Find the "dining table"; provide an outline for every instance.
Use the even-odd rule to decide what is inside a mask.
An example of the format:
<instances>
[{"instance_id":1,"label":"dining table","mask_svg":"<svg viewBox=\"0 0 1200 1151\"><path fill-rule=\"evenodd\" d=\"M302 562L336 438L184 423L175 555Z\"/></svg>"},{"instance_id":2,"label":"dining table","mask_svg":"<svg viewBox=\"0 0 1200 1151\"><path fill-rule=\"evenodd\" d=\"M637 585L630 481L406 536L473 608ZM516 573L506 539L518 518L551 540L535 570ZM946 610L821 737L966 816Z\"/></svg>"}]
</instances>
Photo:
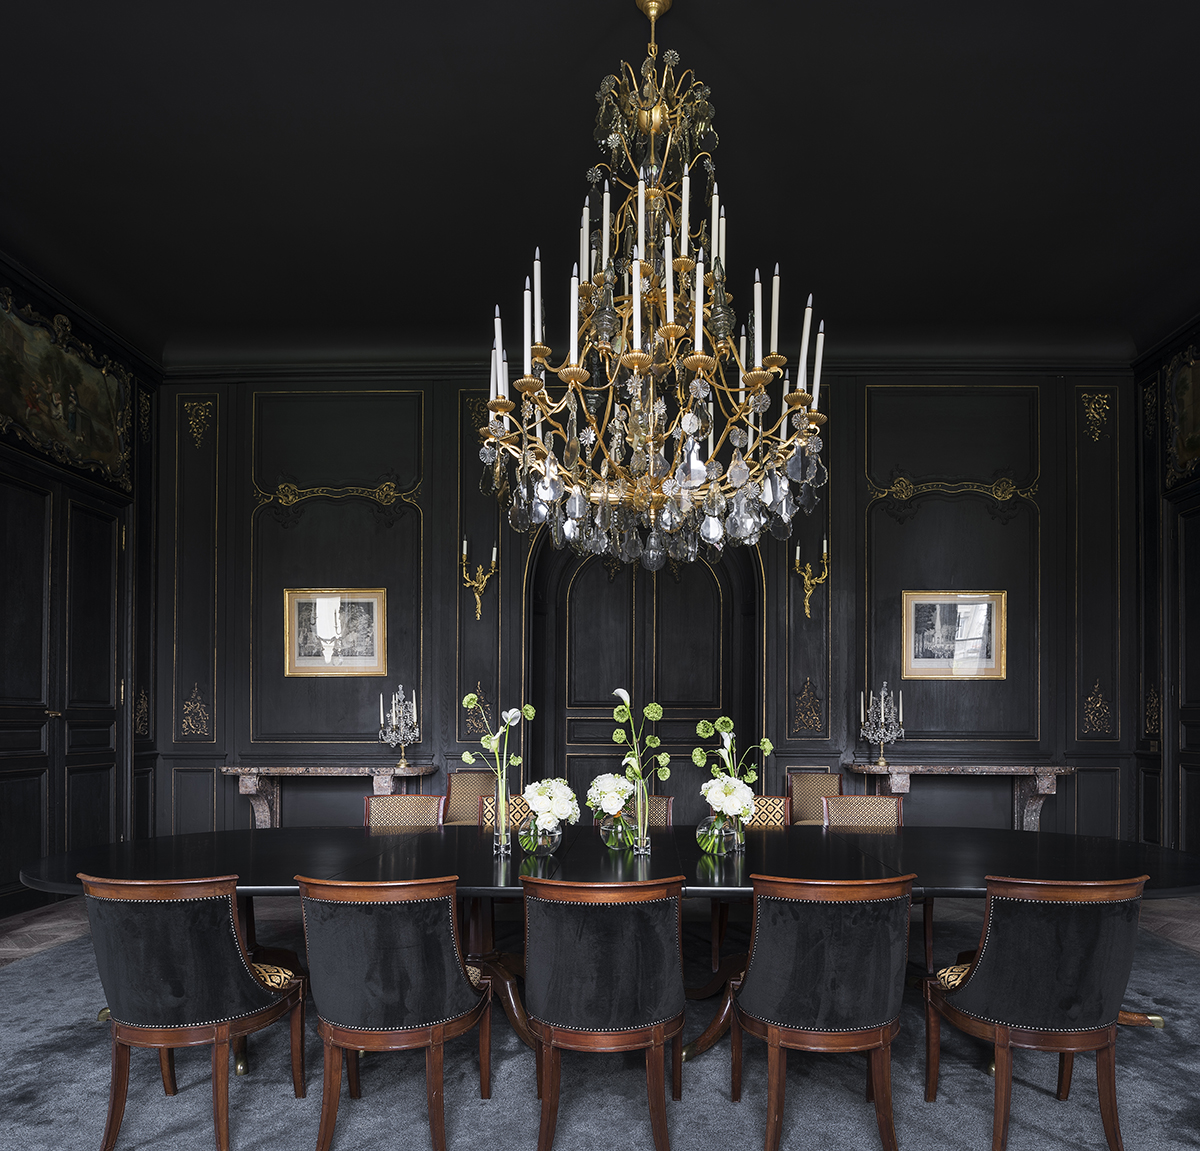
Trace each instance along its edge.
<instances>
[{"instance_id":1,"label":"dining table","mask_svg":"<svg viewBox=\"0 0 1200 1151\"><path fill-rule=\"evenodd\" d=\"M524 855L513 836L512 855L495 855L492 829L465 825L402 828L330 827L257 828L172 835L91 846L29 861L20 871L21 882L34 890L63 895L82 895L79 874L127 880L169 880L234 874L249 949L255 950L252 904L254 897L298 896L297 876L355 882L386 882L456 876L459 897L471 910L467 925L467 955L490 975L499 1000L519 1037L533 1045L516 984L523 971L522 957L495 952L490 930L489 901L522 897L522 875L598 884L683 877L683 896L733 901L751 898L753 875L820 880L863 880L913 874L912 899L984 896L988 875L1024 879L1107 880L1147 875L1146 899L1200 893L1200 856L1149 844L1099 837L972 827L908 826L887 830L798 826L746 829L744 851L719 857L703 853L690 826L653 829L648 856L605 847L594 825L566 825L558 850L547 856ZM685 1058L693 1058L712 1045L728 1026L729 984L746 957L729 956L706 985L689 989L689 999L724 993L720 1009L702 1035L685 1046Z\"/></svg>"}]
</instances>

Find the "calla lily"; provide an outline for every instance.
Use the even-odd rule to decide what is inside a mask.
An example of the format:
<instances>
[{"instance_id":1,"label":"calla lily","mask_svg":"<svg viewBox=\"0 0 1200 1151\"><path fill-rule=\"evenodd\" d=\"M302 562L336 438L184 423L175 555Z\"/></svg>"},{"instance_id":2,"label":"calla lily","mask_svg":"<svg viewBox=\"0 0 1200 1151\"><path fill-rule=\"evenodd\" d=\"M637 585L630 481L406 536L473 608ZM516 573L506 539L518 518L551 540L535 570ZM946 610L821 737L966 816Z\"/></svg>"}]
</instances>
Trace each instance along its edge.
<instances>
[{"instance_id":1,"label":"calla lily","mask_svg":"<svg viewBox=\"0 0 1200 1151\"><path fill-rule=\"evenodd\" d=\"M613 694L619 697L627 707L630 705L630 694L623 688L614 689Z\"/></svg>"},{"instance_id":2,"label":"calla lily","mask_svg":"<svg viewBox=\"0 0 1200 1151\"><path fill-rule=\"evenodd\" d=\"M515 708L501 713L501 717L504 723L508 726L514 726L520 721L521 715L520 709Z\"/></svg>"}]
</instances>

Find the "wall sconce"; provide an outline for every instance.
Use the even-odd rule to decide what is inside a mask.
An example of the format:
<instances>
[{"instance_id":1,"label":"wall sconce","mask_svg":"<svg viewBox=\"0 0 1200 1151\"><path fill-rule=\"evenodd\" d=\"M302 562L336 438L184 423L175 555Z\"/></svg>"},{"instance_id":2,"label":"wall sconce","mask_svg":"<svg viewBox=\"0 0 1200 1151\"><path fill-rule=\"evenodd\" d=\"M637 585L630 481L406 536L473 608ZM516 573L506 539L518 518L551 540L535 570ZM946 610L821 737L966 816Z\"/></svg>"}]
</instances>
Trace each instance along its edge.
<instances>
[{"instance_id":1,"label":"wall sconce","mask_svg":"<svg viewBox=\"0 0 1200 1151\"><path fill-rule=\"evenodd\" d=\"M464 536L462 543L461 563L463 575L463 586L474 592L476 611L476 620L480 621L482 607L481 598L488 581L497 569L497 545L493 546L490 570L485 573L483 566L479 565L474 579L469 576L468 559L468 542Z\"/></svg>"},{"instance_id":2,"label":"wall sconce","mask_svg":"<svg viewBox=\"0 0 1200 1151\"><path fill-rule=\"evenodd\" d=\"M805 591L804 598L804 608L806 617L811 618L811 608L810 604L811 596L815 588L827 580L829 573L829 557L827 537L823 539L822 548L823 571L820 577L813 577L811 563L806 563L802 569L800 563L800 546L796 545L794 563L794 572L803 579Z\"/></svg>"}]
</instances>

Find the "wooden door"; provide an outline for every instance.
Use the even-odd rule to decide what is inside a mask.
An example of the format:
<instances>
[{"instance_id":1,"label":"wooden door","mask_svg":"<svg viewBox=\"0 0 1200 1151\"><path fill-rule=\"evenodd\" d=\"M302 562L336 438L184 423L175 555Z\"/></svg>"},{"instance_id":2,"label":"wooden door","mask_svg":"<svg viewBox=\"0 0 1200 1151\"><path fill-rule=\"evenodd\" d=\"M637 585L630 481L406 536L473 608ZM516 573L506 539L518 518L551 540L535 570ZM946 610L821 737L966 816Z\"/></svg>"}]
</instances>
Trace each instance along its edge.
<instances>
[{"instance_id":1,"label":"wooden door","mask_svg":"<svg viewBox=\"0 0 1200 1151\"><path fill-rule=\"evenodd\" d=\"M592 778L605 771L621 771L622 748L612 742L614 687L630 691L637 720L645 703L653 700L663 705L664 719L643 729L658 735L671 758L671 778L655 785L658 793L675 795L675 822L692 824L707 812L698 788L708 774L690 761L697 721L730 714L742 739L756 740L761 733L763 689L757 559L741 550L719 563L669 564L659 572L546 549L537 560L530 586L527 694L539 711L528 742L532 753L525 778L565 776L582 800Z\"/></svg>"}]
</instances>

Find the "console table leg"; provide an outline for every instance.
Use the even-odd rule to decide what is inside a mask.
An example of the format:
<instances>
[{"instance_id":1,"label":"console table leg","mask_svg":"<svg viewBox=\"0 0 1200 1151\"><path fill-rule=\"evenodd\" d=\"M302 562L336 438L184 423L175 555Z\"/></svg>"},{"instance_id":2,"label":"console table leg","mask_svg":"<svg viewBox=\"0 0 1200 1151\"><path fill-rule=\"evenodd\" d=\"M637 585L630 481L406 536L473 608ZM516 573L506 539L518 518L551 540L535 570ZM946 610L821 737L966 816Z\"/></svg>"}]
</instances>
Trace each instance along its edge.
<instances>
[{"instance_id":1,"label":"console table leg","mask_svg":"<svg viewBox=\"0 0 1200 1151\"><path fill-rule=\"evenodd\" d=\"M1014 780L1013 826L1015 830L1038 831L1040 827L1040 816L1045 794L1055 794L1055 781L1053 776L1049 776L1049 792L1044 790L1045 784L1041 776L1018 776Z\"/></svg>"},{"instance_id":2,"label":"console table leg","mask_svg":"<svg viewBox=\"0 0 1200 1151\"><path fill-rule=\"evenodd\" d=\"M254 815L254 825L256 829L274 828L279 826L279 811L280 781L275 778L252 775L239 776L239 793L245 796L249 799Z\"/></svg>"}]
</instances>

